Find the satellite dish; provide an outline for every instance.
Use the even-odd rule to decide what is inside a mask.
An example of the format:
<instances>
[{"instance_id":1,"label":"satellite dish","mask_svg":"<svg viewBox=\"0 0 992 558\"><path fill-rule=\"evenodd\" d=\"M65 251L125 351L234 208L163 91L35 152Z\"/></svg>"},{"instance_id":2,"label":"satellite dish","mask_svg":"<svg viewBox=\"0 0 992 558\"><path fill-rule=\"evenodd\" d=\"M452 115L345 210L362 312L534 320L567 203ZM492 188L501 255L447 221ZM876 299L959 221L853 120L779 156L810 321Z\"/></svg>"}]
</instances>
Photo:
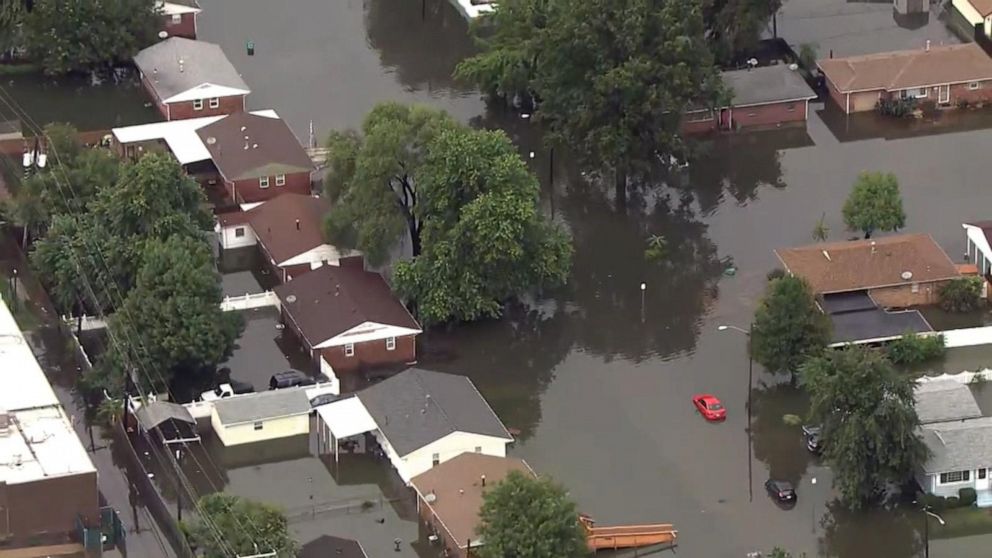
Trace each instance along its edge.
<instances>
[{"instance_id":1,"label":"satellite dish","mask_svg":"<svg viewBox=\"0 0 992 558\"><path fill-rule=\"evenodd\" d=\"M906 271L902 272L901 277L902 279L907 281L911 279L913 277L913 273L910 271Z\"/></svg>"},{"instance_id":2,"label":"satellite dish","mask_svg":"<svg viewBox=\"0 0 992 558\"><path fill-rule=\"evenodd\" d=\"M168 38L168 32L163 30L158 33L158 37L163 40L167 38Z\"/></svg>"},{"instance_id":3,"label":"satellite dish","mask_svg":"<svg viewBox=\"0 0 992 558\"><path fill-rule=\"evenodd\" d=\"M297 297L294 295L288 295L286 299L288 303L293 303L297 301Z\"/></svg>"},{"instance_id":4,"label":"satellite dish","mask_svg":"<svg viewBox=\"0 0 992 558\"><path fill-rule=\"evenodd\" d=\"M216 144L217 141L215 137L212 136L207 138L206 142L208 145L212 145Z\"/></svg>"}]
</instances>

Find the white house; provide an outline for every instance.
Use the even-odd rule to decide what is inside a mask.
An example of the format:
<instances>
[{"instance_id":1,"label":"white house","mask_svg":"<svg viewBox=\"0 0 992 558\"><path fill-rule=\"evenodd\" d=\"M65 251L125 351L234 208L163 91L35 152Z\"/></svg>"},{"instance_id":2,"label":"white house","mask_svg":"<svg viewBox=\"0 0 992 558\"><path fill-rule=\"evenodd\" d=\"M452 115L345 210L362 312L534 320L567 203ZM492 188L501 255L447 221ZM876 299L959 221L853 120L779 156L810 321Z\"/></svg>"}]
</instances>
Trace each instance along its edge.
<instances>
[{"instance_id":1,"label":"white house","mask_svg":"<svg viewBox=\"0 0 992 558\"><path fill-rule=\"evenodd\" d=\"M244 444L308 434L310 430L309 414L311 409L305 390L290 388L243 395L219 400L214 403L211 413L211 424L216 434L225 446Z\"/></svg>"},{"instance_id":2,"label":"white house","mask_svg":"<svg viewBox=\"0 0 992 558\"><path fill-rule=\"evenodd\" d=\"M503 424L467 377L413 368L357 393L355 398L342 400L320 408L318 412L334 438L371 431L404 482L409 483L412 478L463 453L475 453L499 457L506 457L506 446L514 440ZM348 429L348 425L363 425L358 431Z\"/></svg>"},{"instance_id":3,"label":"white house","mask_svg":"<svg viewBox=\"0 0 992 558\"><path fill-rule=\"evenodd\" d=\"M978 24L982 24L986 35L992 35L992 0L952 0L952 5L964 18L973 27Z\"/></svg>"}]
</instances>

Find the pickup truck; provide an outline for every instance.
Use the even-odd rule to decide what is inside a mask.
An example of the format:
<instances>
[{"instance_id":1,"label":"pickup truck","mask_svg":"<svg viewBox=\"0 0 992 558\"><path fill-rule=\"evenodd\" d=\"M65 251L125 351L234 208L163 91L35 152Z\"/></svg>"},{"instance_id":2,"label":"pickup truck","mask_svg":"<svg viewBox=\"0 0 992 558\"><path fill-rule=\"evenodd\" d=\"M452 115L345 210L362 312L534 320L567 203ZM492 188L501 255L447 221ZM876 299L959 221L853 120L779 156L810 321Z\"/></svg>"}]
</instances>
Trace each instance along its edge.
<instances>
[{"instance_id":1,"label":"pickup truck","mask_svg":"<svg viewBox=\"0 0 992 558\"><path fill-rule=\"evenodd\" d=\"M230 383L222 383L215 389L206 391L201 394L201 400L205 402L214 401L236 395L254 392L254 388L249 384L232 380Z\"/></svg>"}]
</instances>

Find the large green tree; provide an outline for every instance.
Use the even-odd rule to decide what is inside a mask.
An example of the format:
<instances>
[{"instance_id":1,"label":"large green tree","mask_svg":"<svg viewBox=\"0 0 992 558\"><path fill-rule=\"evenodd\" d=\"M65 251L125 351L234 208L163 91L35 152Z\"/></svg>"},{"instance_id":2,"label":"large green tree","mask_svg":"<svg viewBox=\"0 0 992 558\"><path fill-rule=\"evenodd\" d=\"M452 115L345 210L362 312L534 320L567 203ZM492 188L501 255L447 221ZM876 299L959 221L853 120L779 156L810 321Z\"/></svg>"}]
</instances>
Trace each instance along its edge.
<instances>
[{"instance_id":1,"label":"large green tree","mask_svg":"<svg viewBox=\"0 0 992 558\"><path fill-rule=\"evenodd\" d=\"M756 46L769 21L781 7L783 0L703 0L703 10L708 39L717 59L723 63Z\"/></svg>"},{"instance_id":2,"label":"large green tree","mask_svg":"<svg viewBox=\"0 0 992 558\"><path fill-rule=\"evenodd\" d=\"M876 231L895 231L904 227L906 218L897 180L894 174L877 172L862 172L856 181L842 211L845 223L850 230L863 232L866 240Z\"/></svg>"},{"instance_id":3,"label":"large green tree","mask_svg":"<svg viewBox=\"0 0 992 558\"><path fill-rule=\"evenodd\" d=\"M884 355L877 351L858 346L842 350L830 351L807 361L801 368L801 378L811 398L811 419L823 426L824 458L834 472L834 485L845 504L854 509L875 501L888 483L902 484L911 478L918 466L926 459L928 450L918 433L919 420L914 407L913 380L907 375L898 373Z\"/></svg>"},{"instance_id":4,"label":"large green tree","mask_svg":"<svg viewBox=\"0 0 992 558\"><path fill-rule=\"evenodd\" d=\"M421 107L408 107L390 103L376 107L366 120L362 134L336 134L332 135L328 192L334 204L327 223L327 233L334 242L362 249L373 263L382 262L400 237L406 235L412 247L412 259L397 264L395 278L398 291L413 302L423 324L499 315L504 301L532 289L564 283L570 266L571 247L565 234L541 215L538 208L539 185L503 132L473 130L457 123L442 113Z\"/></svg>"},{"instance_id":5,"label":"large green tree","mask_svg":"<svg viewBox=\"0 0 992 558\"><path fill-rule=\"evenodd\" d=\"M579 557L588 555L585 534L579 522L576 507L563 487L545 478L536 479L514 470L501 482L484 494L478 534L485 543L476 551L480 558L544 558Z\"/></svg>"},{"instance_id":6,"label":"large green tree","mask_svg":"<svg viewBox=\"0 0 992 558\"><path fill-rule=\"evenodd\" d=\"M795 374L803 362L811 355L819 353L828 344L830 337L830 319L820 311L815 302L811 288L803 279L793 276L784 276L769 281L765 294L755 312L751 336L751 349L754 359L771 372Z\"/></svg>"},{"instance_id":7,"label":"large green tree","mask_svg":"<svg viewBox=\"0 0 992 558\"><path fill-rule=\"evenodd\" d=\"M203 516L184 526L190 541L201 551L204 558L231 558L231 552L245 556L274 551L279 558L297 556L298 546L290 532L287 518L281 510L268 504L222 493L216 493L201 497L196 506Z\"/></svg>"},{"instance_id":8,"label":"large green tree","mask_svg":"<svg viewBox=\"0 0 992 558\"><path fill-rule=\"evenodd\" d=\"M50 74L61 74L105 68L128 61L140 50L153 42L159 27L159 12L154 0L35 0L32 10L24 16L24 38L30 57Z\"/></svg>"},{"instance_id":9,"label":"large green tree","mask_svg":"<svg viewBox=\"0 0 992 558\"><path fill-rule=\"evenodd\" d=\"M113 354L106 372L110 377L110 385L118 385L126 368L134 369L153 389L162 390L177 375L211 374L217 364L230 356L242 324L239 314L221 311L222 292L209 245L201 239L177 235L164 240L150 240L145 245L134 288L128 294L123 305L113 316L109 324Z\"/></svg>"}]
</instances>

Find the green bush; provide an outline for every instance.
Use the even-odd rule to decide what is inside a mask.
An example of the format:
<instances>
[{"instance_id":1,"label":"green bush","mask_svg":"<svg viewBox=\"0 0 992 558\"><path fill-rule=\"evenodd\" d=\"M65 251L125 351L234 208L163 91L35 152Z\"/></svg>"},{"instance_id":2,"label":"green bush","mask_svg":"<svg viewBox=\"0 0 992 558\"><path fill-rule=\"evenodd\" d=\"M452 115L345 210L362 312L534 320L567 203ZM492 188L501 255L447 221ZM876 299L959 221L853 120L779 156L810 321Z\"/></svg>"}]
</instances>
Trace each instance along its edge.
<instances>
[{"instance_id":1,"label":"green bush","mask_svg":"<svg viewBox=\"0 0 992 558\"><path fill-rule=\"evenodd\" d=\"M911 115L915 110L917 106L917 102L915 98L879 99L876 105L876 111L881 114L886 116L903 117Z\"/></svg>"},{"instance_id":2,"label":"green bush","mask_svg":"<svg viewBox=\"0 0 992 558\"><path fill-rule=\"evenodd\" d=\"M946 498L938 495L928 493L923 496L924 505L931 510L938 512L947 508Z\"/></svg>"},{"instance_id":3,"label":"green bush","mask_svg":"<svg viewBox=\"0 0 992 558\"><path fill-rule=\"evenodd\" d=\"M959 490L959 499L961 507L968 507L974 505L977 501L977 493L975 489L970 487L966 487Z\"/></svg>"},{"instance_id":4,"label":"green bush","mask_svg":"<svg viewBox=\"0 0 992 558\"><path fill-rule=\"evenodd\" d=\"M975 276L955 278L945 284L939 289L940 306L944 311L964 313L977 309L981 305L982 278Z\"/></svg>"},{"instance_id":5,"label":"green bush","mask_svg":"<svg viewBox=\"0 0 992 558\"><path fill-rule=\"evenodd\" d=\"M781 268L775 268L767 273L766 278L769 282L775 279L780 279L786 275L785 271Z\"/></svg>"},{"instance_id":6,"label":"green bush","mask_svg":"<svg viewBox=\"0 0 992 558\"><path fill-rule=\"evenodd\" d=\"M890 360L896 365L911 365L925 362L942 357L946 350L945 343L943 335L921 336L915 333L910 332L905 334L900 338L893 341L887 346L887 353Z\"/></svg>"},{"instance_id":7,"label":"green bush","mask_svg":"<svg viewBox=\"0 0 992 558\"><path fill-rule=\"evenodd\" d=\"M961 501L959 497L954 496L950 496L946 498L946 504L945 509L952 509L956 508L961 507Z\"/></svg>"}]
</instances>

